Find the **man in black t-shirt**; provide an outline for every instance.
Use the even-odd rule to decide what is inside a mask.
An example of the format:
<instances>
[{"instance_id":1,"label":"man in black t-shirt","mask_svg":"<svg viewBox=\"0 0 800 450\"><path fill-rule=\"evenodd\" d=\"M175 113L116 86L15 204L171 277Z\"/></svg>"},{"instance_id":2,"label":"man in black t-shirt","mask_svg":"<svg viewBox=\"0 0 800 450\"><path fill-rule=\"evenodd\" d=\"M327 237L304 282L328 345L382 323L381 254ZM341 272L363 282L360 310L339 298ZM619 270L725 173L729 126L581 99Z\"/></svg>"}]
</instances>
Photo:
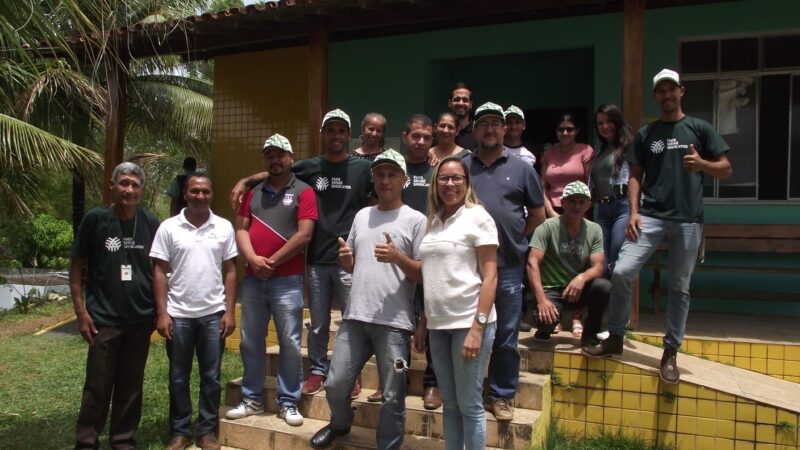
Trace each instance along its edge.
<instances>
[{"instance_id":1,"label":"man in black t-shirt","mask_svg":"<svg viewBox=\"0 0 800 450\"><path fill-rule=\"evenodd\" d=\"M70 289L80 334L89 345L86 368L86 376L76 430L76 449L95 449L104 426L111 402L111 419L109 434L111 447L117 449L135 448L135 436L141 416L143 373L148 354L151 334L154 328L155 309L152 291L152 270L148 254L159 223L153 214L138 207L144 185L144 174L141 167L125 161L114 169L110 186L114 203L109 207L99 207L88 212L80 225L72 247L70 265ZM86 271L86 300L84 304L82 280Z\"/></svg>"},{"instance_id":2,"label":"man in black t-shirt","mask_svg":"<svg viewBox=\"0 0 800 450\"><path fill-rule=\"evenodd\" d=\"M665 68L653 78L654 97L661 109L659 120L641 127L634 142L634 151L626 154L631 169L628 189L630 216L626 232L627 240L622 247L612 275L609 314L610 337L598 347L585 347L581 350L586 356L596 357L622 353L624 336L629 319L632 284L644 264L665 239L669 246L669 291L667 311L667 330L663 341L664 350L660 364L660 378L667 383L678 383L680 375L676 363L676 353L682 342L690 302L689 287L702 235L703 209L703 179L705 174L721 179L728 178L733 171L726 155L730 148L711 125L704 121L684 114L681 107L681 99L686 92L676 72Z\"/></svg>"},{"instance_id":3,"label":"man in black t-shirt","mask_svg":"<svg viewBox=\"0 0 800 450\"><path fill-rule=\"evenodd\" d=\"M458 132L455 138L456 144L471 151L475 151L478 145L477 141L473 134L473 124L471 118L471 112L473 104L472 91L464 82L459 82L454 85L448 100L448 108L458 119Z\"/></svg>"}]
</instances>

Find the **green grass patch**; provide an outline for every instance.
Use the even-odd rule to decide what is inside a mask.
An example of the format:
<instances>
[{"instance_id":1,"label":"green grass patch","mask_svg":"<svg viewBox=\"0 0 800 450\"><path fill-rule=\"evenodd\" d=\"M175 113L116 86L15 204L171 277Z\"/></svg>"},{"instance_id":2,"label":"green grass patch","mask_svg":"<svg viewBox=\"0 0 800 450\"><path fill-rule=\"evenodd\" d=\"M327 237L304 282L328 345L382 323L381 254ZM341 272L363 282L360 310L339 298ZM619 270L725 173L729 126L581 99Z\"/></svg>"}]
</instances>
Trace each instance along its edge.
<instances>
[{"instance_id":1,"label":"green grass patch","mask_svg":"<svg viewBox=\"0 0 800 450\"><path fill-rule=\"evenodd\" d=\"M56 316L72 310L72 301L68 296L66 300L58 301L47 301L30 309L27 314L22 314L13 308L8 310L0 311L0 324L4 327L11 325L20 324L43 318Z\"/></svg>"},{"instance_id":2,"label":"green grass patch","mask_svg":"<svg viewBox=\"0 0 800 450\"><path fill-rule=\"evenodd\" d=\"M3 450L40 448L45 449L66 449L74 447L74 432L84 378L87 346L80 336L62 336L46 334L42 336L20 335L0 338L0 386L0 432ZM139 449L163 449L170 438L168 414L169 403L168 386L168 360L164 344L152 344L144 377L143 414L137 438ZM223 357L221 382L241 376L242 367L239 355L227 352ZM196 362L192 376L193 404L196 408L199 379ZM4 327L14 314L0 316L0 327ZM103 448L108 448L106 433L101 438Z\"/></svg>"},{"instance_id":3,"label":"green grass patch","mask_svg":"<svg viewBox=\"0 0 800 450\"><path fill-rule=\"evenodd\" d=\"M571 435L558 427L558 422L552 421L546 438L543 444L537 447L533 447L532 450L675 450L673 446L656 445L641 438L639 438L623 435L621 431L613 433L603 431L599 434L595 436L585 437L579 437Z\"/></svg>"}]
</instances>

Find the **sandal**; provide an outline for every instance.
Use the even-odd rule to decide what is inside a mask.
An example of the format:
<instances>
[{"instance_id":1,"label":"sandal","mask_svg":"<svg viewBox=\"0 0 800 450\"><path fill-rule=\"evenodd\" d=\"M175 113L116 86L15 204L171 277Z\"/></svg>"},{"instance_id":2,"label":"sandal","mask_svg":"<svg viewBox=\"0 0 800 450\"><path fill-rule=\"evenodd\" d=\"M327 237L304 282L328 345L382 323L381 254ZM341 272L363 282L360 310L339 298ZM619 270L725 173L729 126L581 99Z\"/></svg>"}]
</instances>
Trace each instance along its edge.
<instances>
[{"instance_id":1,"label":"sandal","mask_svg":"<svg viewBox=\"0 0 800 450\"><path fill-rule=\"evenodd\" d=\"M579 338L582 337L583 333L583 327L582 323L577 322L579 323L573 323L572 330L572 335Z\"/></svg>"},{"instance_id":2,"label":"sandal","mask_svg":"<svg viewBox=\"0 0 800 450\"><path fill-rule=\"evenodd\" d=\"M557 324L553 331L553 334L557 334L561 332L561 323Z\"/></svg>"}]
</instances>

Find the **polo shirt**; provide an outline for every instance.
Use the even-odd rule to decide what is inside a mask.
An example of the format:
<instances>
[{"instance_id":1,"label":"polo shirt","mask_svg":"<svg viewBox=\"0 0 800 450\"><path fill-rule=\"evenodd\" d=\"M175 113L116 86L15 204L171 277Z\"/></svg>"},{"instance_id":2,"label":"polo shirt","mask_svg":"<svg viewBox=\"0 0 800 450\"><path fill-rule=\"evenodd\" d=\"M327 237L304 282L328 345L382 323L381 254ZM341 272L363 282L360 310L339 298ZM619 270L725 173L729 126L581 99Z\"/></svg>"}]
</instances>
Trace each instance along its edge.
<instances>
[{"instance_id":1,"label":"polo shirt","mask_svg":"<svg viewBox=\"0 0 800 450\"><path fill-rule=\"evenodd\" d=\"M297 231L297 225L300 220L318 220L316 197L312 188L292 175L288 183L278 192L273 192L268 183L268 179L257 185L246 194L245 199L236 214L250 220L249 235L253 249L257 256L270 257L284 245ZM275 269L273 276L303 275L304 271L304 253L301 252ZM246 275L253 275L253 270L246 265Z\"/></svg>"},{"instance_id":2,"label":"polo shirt","mask_svg":"<svg viewBox=\"0 0 800 450\"><path fill-rule=\"evenodd\" d=\"M179 214L164 221L156 233L149 256L169 263L172 272L167 295L167 312L171 317L186 318L199 318L225 310L225 293L222 272L222 262L235 258L238 254L233 227L229 221L210 212L208 220L197 228L185 218L185 207Z\"/></svg>"},{"instance_id":3,"label":"polo shirt","mask_svg":"<svg viewBox=\"0 0 800 450\"><path fill-rule=\"evenodd\" d=\"M537 208L543 206L544 202L541 182L533 167L519 158L511 156L505 151L491 166L486 166L475 154L471 154L462 159L469 169L473 187L479 199L494 220L497 226L499 242L498 257L498 269L517 267L524 264L528 245L525 234L526 208Z\"/></svg>"}]
</instances>

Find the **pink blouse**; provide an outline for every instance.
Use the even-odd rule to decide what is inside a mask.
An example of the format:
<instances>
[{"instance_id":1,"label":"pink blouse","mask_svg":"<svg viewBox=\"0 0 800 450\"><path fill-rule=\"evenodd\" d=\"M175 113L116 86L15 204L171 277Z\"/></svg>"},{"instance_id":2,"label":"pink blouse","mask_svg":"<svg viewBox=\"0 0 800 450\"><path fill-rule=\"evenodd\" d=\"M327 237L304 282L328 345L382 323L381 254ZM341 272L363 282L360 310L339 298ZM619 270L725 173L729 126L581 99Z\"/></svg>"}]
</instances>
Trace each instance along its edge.
<instances>
[{"instance_id":1,"label":"pink blouse","mask_svg":"<svg viewBox=\"0 0 800 450\"><path fill-rule=\"evenodd\" d=\"M546 193L555 207L561 207L561 197L563 190L568 183L578 180L588 184L589 173L584 167L589 166L594 156L594 152L591 146L578 143L571 154L565 154L559 150L559 144L555 144L547 148L542 157L542 167L544 167L544 180L546 189Z\"/></svg>"}]
</instances>

